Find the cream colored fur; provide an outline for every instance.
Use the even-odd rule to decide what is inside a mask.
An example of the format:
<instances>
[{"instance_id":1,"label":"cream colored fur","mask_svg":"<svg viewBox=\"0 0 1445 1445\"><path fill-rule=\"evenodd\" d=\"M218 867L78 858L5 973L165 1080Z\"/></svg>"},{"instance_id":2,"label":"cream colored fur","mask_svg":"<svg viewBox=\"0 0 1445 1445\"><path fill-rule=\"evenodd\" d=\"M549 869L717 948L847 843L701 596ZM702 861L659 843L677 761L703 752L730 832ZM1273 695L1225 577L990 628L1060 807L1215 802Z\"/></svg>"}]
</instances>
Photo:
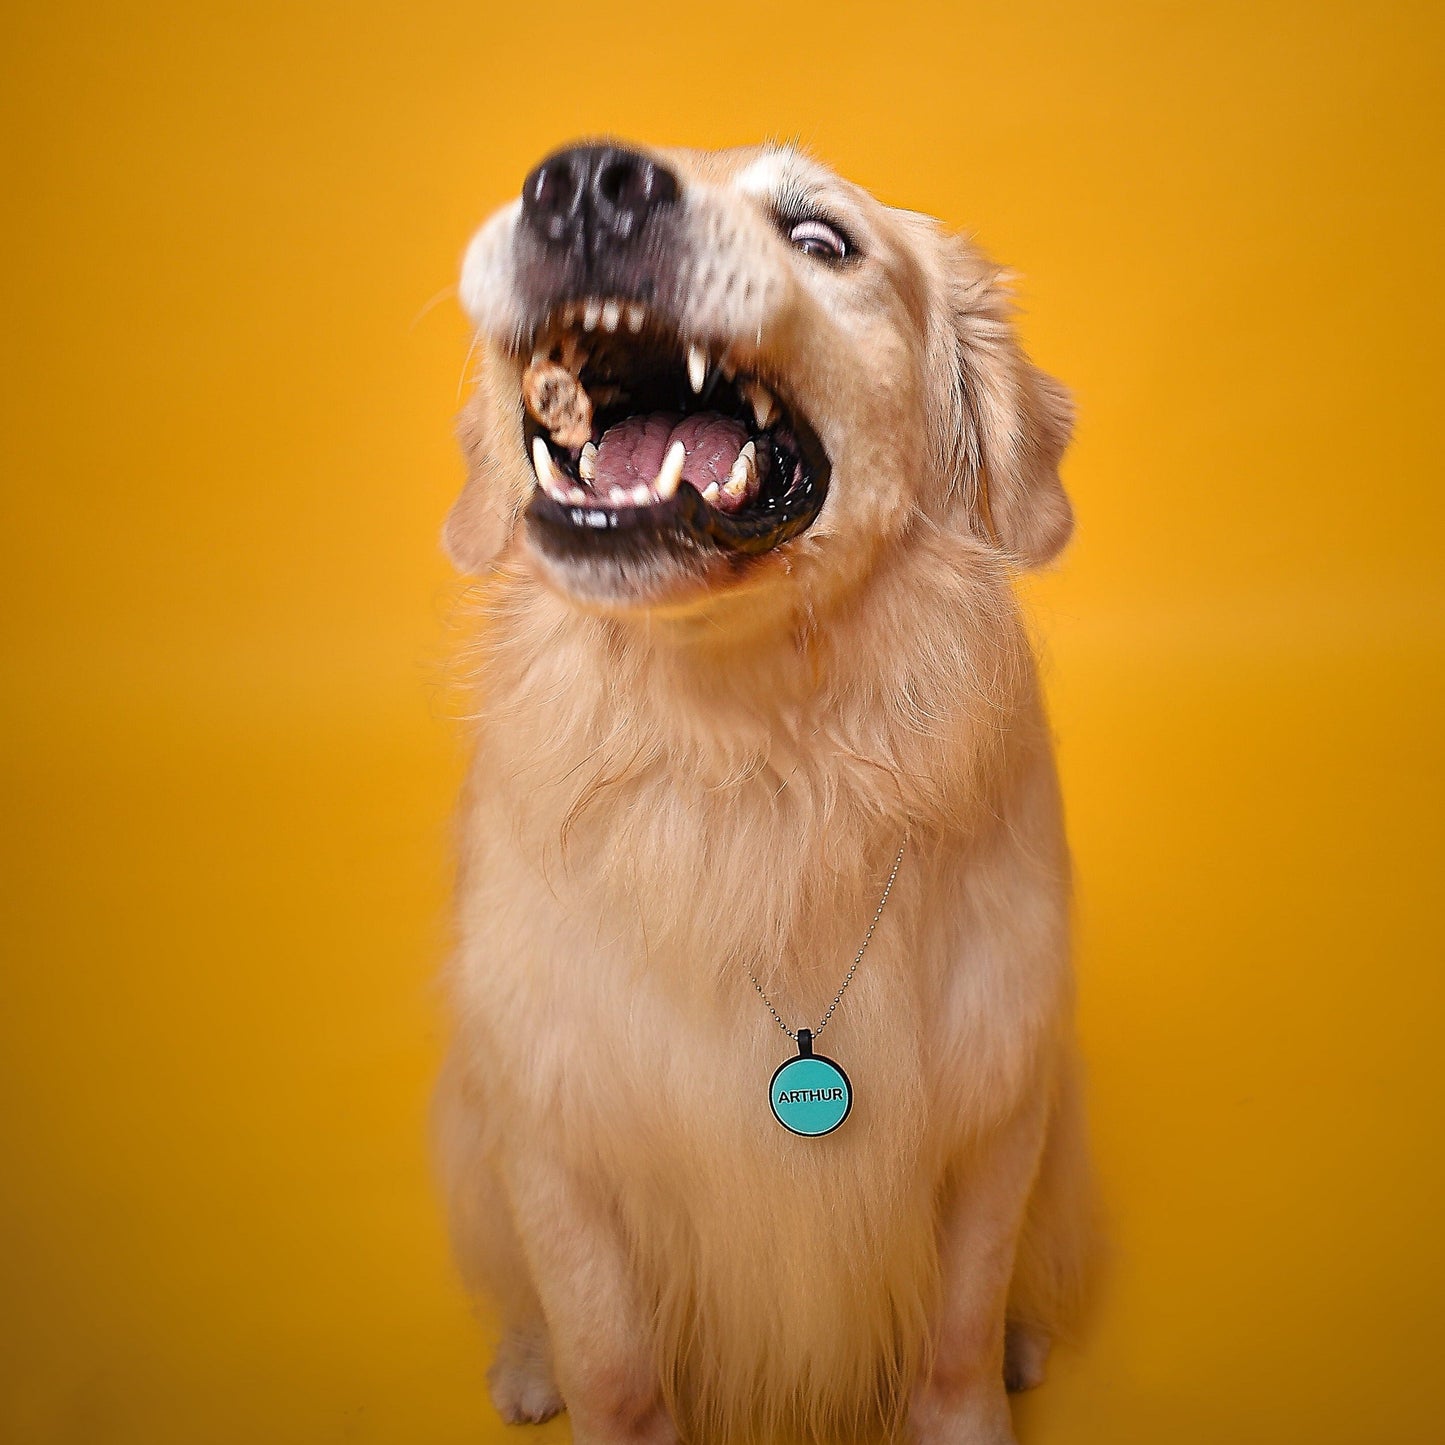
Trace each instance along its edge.
<instances>
[{"instance_id":1,"label":"cream colored fur","mask_svg":"<svg viewBox=\"0 0 1445 1445\"><path fill-rule=\"evenodd\" d=\"M893 1436L926 1445L1002 1445L1012 1439L1004 1390L1006 1322L1015 1383L1036 1383L1050 1342L1076 1318L1087 1273L1090 1200L1071 1026L1067 857L1047 724L1011 574L1060 550L1072 521L1055 469L1070 430L1067 397L1018 352L999 275L970 247L919 216L889 210L792 151L672 154L718 266L742 268L767 298L758 316L731 319L820 433L835 466L828 503L814 528L763 560L743 584L663 609L591 613L544 586L515 519L529 492L505 299L507 212L477 238L463 285L481 331L482 378L462 424L470 480L447 529L452 556L475 574L475 757L459 815L458 946L450 974L456 1034L438 1093L437 1127L457 1252L467 1283L499 1307L506 1337L490 1380L508 1419L543 1418L566 1402L578 1442L856 1441ZM854 1114L834 1136L806 1141L778 1129L766 1108L767 1079L791 1049L748 982L753 970L794 1026L819 1018L853 956L904 833L910 841L890 904L825 1040L856 1086ZM767 196L784 183L825 195L861 238L866 262L845 279L791 254L762 216Z\"/></svg>"}]
</instances>

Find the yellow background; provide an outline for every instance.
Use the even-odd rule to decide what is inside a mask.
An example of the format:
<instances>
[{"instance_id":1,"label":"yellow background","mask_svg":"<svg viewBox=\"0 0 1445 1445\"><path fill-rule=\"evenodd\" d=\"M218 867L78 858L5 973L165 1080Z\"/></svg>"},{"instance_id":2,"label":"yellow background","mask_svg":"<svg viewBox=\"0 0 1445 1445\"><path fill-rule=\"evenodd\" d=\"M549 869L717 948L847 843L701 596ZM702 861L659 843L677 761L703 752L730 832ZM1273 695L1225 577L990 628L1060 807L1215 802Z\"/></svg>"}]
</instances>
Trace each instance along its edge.
<instances>
[{"instance_id":1,"label":"yellow background","mask_svg":"<svg viewBox=\"0 0 1445 1445\"><path fill-rule=\"evenodd\" d=\"M548 146L590 130L705 146L793 136L884 197L964 224L1024 276L1029 346L1076 390L1082 419L1066 472L1082 525L1061 570L1029 588L1046 652L1079 871L1079 964L1097 1149L1117 1245L1095 1337L1016 1411L1025 1445L1434 1441L1442 1328L1442 597L1441 27L1425 5L1161 5L483 4L49 5L5 16L4 359L4 975L0 1001L0 1434L20 1442L480 1442L505 1438L482 1393L483 1337L451 1277L426 1165L423 1114L443 1023L433 980L445 944L449 809L461 753L443 668L452 584L434 539L460 473L449 434L468 337L449 288L467 235Z\"/></svg>"}]
</instances>

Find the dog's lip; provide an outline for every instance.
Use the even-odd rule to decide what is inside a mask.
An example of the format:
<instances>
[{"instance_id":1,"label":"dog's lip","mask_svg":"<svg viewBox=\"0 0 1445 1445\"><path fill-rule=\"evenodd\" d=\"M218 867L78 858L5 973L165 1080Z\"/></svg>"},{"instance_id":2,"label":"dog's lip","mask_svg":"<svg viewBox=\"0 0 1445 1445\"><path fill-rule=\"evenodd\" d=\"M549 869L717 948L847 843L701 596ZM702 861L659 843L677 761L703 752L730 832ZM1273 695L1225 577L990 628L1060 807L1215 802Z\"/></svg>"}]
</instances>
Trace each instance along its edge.
<instances>
[{"instance_id":1,"label":"dog's lip","mask_svg":"<svg viewBox=\"0 0 1445 1445\"><path fill-rule=\"evenodd\" d=\"M561 501L537 485L525 511L529 521L550 529L564 530L578 537L591 535L598 543L623 542L632 547L651 538L686 541L698 549L757 555L770 551L805 530L816 518L826 491L828 465L824 460L813 475L821 493L815 506L786 518L765 514L726 514L711 506L692 485L683 483L672 497L645 505L615 506Z\"/></svg>"},{"instance_id":2,"label":"dog's lip","mask_svg":"<svg viewBox=\"0 0 1445 1445\"><path fill-rule=\"evenodd\" d=\"M641 505L604 505L596 501L562 501L537 484L525 512L530 522L552 531L565 531L604 550L616 543L632 550L649 541L687 544L692 550L761 555L803 533L816 519L826 499L831 470L826 454L801 438L798 445L808 456L809 481L813 499L807 507L788 514L764 511L723 512L709 504L690 483L683 482L671 497ZM531 418L525 418L524 432L529 448L541 430Z\"/></svg>"}]
</instances>

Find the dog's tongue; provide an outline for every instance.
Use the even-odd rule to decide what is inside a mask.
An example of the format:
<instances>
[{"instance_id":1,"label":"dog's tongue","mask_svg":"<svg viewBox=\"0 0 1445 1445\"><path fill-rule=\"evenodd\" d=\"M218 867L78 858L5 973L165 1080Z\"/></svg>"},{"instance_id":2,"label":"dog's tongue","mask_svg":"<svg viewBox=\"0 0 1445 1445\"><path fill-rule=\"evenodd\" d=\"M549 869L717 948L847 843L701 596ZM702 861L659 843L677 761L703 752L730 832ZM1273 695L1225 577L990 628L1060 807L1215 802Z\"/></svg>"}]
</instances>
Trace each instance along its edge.
<instances>
[{"instance_id":1,"label":"dog's tongue","mask_svg":"<svg viewBox=\"0 0 1445 1445\"><path fill-rule=\"evenodd\" d=\"M748 437L744 424L709 411L679 417L676 413L654 412L630 416L608 428L598 444L593 487L604 493L614 486L629 489L638 483L652 483L671 444L681 442L687 451L681 477L702 493L711 482L725 483Z\"/></svg>"}]
</instances>

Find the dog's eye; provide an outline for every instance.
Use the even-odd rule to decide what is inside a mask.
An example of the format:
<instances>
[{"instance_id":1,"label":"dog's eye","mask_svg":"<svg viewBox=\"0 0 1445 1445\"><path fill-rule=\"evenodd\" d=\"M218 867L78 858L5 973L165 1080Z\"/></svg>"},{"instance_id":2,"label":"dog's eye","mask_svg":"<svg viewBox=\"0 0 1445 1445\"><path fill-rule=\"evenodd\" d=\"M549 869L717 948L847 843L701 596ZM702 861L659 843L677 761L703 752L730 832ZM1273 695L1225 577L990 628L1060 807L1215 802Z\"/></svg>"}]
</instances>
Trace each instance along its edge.
<instances>
[{"instance_id":1,"label":"dog's eye","mask_svg":"<svg viewBox=\"0 0 1445 1445\"><path fill-rule=\"evenodd\" d=\"M788 230L788 237L792 244L805 254L820 259L831 261L841 261L850 254L851 248L846 237L838 229L827 223L816 219L794 222Z\"/></svg>"}]
</instances>

